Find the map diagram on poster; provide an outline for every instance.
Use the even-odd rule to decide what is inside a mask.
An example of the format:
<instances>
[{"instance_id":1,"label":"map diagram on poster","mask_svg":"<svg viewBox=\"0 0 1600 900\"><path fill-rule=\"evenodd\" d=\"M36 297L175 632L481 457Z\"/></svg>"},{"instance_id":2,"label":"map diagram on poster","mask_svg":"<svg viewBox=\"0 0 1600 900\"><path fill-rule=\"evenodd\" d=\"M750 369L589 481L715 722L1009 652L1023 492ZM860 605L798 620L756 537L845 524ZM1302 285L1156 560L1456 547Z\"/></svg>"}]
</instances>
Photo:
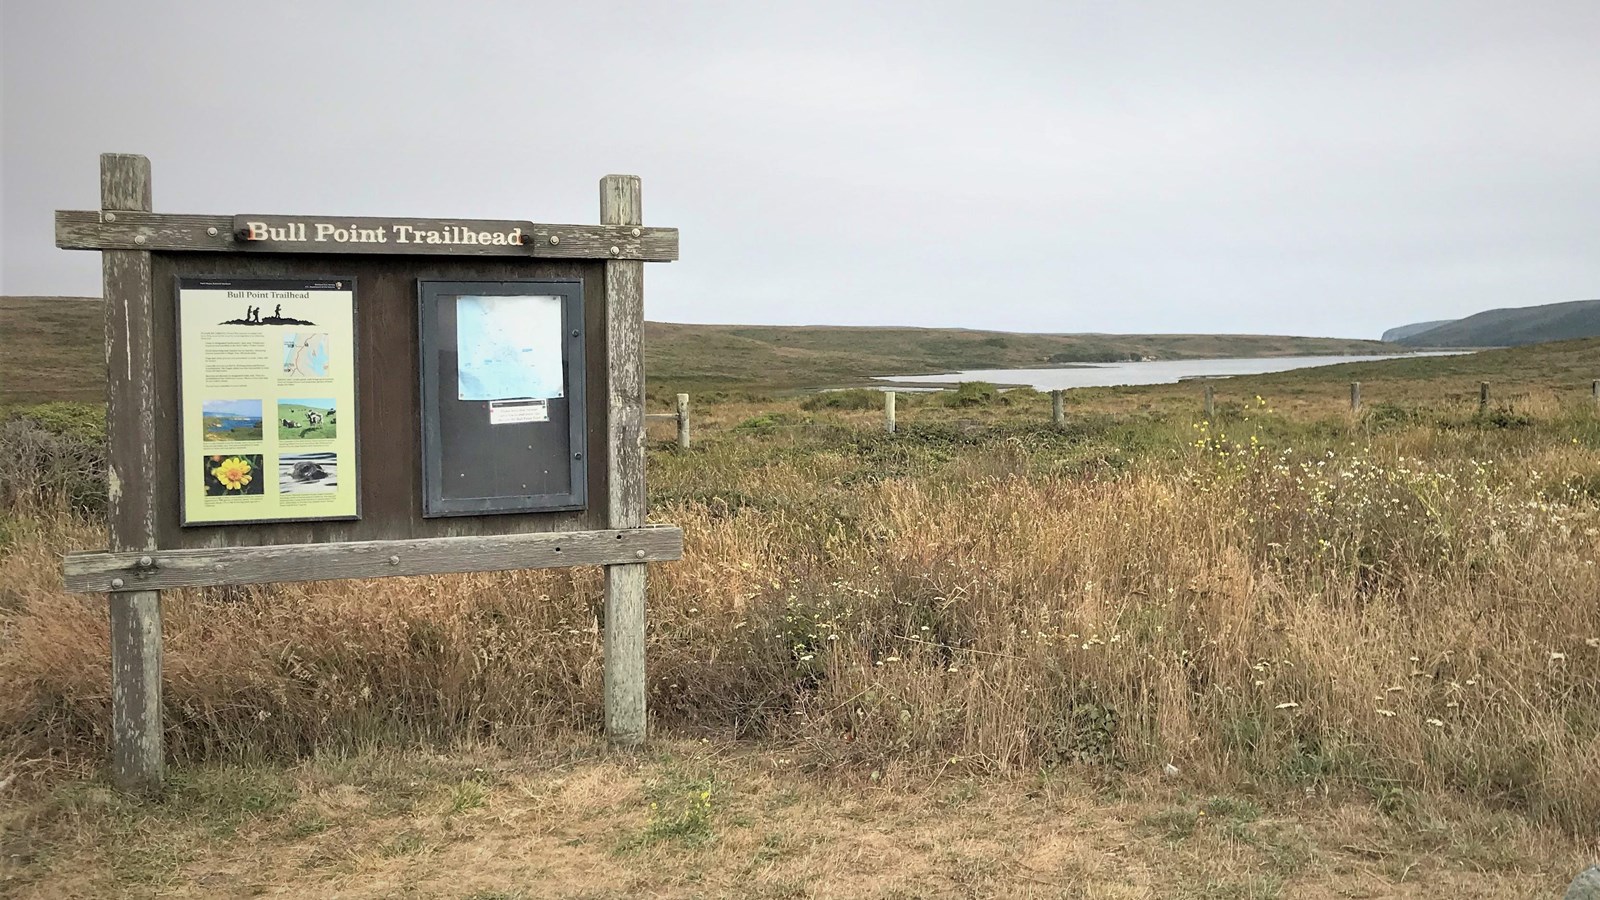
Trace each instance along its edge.
<instances>
[{"instance_id":1,"label":"map diagram on poster","mask_svg":"<svg viewBox=\"0 0 1600 900\"><path fill-rule=\"evenodd\" d=\"M563 397L562 332L562 300L556 296L461 296L456 299L458 366L458 399L472 401L531 398L546 399Z\"/></svg>"},{"instance_id":2,"label":"map diagram on poster","mask_svg":"<svg viewBox=\"0 0 1600 900\"><path fill-rule=\"evenodd\" d=\"M283 345L283 370L285 375L293 377L328 378L328 337L327 333L290 331L285 333Z\"/></svg>"}]
</instances>

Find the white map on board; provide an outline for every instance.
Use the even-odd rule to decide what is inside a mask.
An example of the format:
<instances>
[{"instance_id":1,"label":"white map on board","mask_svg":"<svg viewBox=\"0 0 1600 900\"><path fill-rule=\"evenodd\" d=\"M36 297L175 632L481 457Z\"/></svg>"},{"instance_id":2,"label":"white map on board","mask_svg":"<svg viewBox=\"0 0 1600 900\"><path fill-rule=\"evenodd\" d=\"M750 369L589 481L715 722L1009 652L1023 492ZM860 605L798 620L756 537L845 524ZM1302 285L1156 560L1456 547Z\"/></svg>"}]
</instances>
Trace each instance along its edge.
<instances>
[{"instance_id":1,"label":"white map on board","mask_svg":"<svg viewBox=\"0 0 1600 900\"><path fill-rule=\"evenodd\" d=\"M562 299L555 296L459 296L456 302L458 355L458 398L462 400L497 400L517 398L563 398L562 321Z\"/></svg>"}]
</instances>

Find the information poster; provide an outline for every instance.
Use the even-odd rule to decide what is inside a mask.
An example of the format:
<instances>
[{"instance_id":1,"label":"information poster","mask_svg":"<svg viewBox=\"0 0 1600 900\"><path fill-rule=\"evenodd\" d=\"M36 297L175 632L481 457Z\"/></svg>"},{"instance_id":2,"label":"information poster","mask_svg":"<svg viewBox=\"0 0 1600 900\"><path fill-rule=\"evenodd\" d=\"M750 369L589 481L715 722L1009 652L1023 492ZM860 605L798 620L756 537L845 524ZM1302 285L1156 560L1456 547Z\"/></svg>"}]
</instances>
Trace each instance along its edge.
<instances>
[{"instance_id":1,"label":"information poster","mask_svg":"<svg viewBox=\"0 0 1600 900\"><path fill-rule=\"evenodd\" d=\"M181 279L177 288L182 412L182 504L184 525L358 517L355 387L354 282L350 279Z\"/></svg>"}]
</instances>

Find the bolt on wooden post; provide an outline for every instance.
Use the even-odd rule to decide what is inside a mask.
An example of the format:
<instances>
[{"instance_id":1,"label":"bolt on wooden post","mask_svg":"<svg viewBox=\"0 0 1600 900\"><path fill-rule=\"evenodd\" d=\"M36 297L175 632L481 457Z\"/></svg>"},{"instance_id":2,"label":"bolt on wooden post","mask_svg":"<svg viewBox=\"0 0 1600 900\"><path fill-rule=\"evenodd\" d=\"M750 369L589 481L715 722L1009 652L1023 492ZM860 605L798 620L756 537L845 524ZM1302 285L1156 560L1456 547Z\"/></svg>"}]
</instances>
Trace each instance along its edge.
<instances>
[{"instance_id":1,"label":"bolt on wooden post","mask_svg":"<svg viewBox=\"0 0 1600 900\"><path fill-rule=\"evenodd\" d=\"M892 391L884 391L885 425L887 433L892 434L896 433L897 428L896 417L896 392Z\"/></svg>"},{"instance_id":2,"label":"bolt on wooden post","mask_svg":"<svg viewBox=\"0 0 1600 900\"><path fill-rule=\"evenodd\" d=\"M1052 423L1055 428L1062 428L1064 425L1064 391L1060 389L1051 390L1052 412Z\"/></svg>"}]
</instances>

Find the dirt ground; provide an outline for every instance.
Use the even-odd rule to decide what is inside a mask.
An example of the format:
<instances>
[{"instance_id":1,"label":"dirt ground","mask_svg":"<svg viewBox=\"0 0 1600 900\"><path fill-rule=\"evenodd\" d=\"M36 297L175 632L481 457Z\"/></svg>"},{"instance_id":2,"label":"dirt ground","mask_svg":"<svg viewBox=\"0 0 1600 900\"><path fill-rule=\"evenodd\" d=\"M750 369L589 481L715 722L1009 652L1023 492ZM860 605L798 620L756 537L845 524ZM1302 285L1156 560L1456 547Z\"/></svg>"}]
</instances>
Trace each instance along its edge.
<instances>
[{"instance_id":1,"label":"dirt ground","mask_svg":"<svg viewBox=\"0 0 1600 900\"><path fill-rule=\"evenodd\" d=\"M1600 853L1600 847L1481 808L1432 808L1425 801L1377 802L1370 798L1214 796L1186 788L1183 776L1122 775L1099 786L1078 775L974 778L945 772L886 771L849 778L798 771L783 751L681 739L660 741L644 754L615 754L582 739L531 757L486 750L442 755L389 753L312 760L291 769L236 766L175 771L163 801L127 799L98 781L73 781L47 790L22 780L8 788L0 812L0 895L18 898L100 897L553 898L702 897L812 898L1025 897L1029 898L1558 897L1572 875Z\"/></svg>"}]
</instances>

